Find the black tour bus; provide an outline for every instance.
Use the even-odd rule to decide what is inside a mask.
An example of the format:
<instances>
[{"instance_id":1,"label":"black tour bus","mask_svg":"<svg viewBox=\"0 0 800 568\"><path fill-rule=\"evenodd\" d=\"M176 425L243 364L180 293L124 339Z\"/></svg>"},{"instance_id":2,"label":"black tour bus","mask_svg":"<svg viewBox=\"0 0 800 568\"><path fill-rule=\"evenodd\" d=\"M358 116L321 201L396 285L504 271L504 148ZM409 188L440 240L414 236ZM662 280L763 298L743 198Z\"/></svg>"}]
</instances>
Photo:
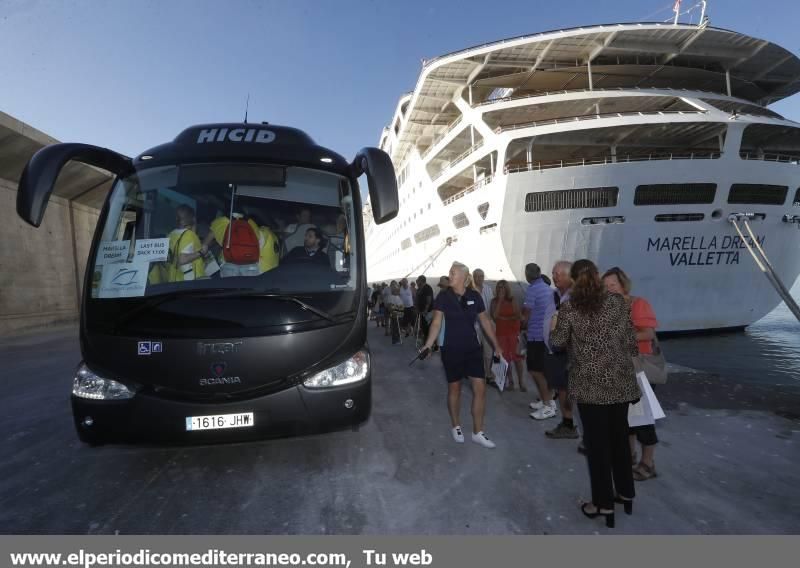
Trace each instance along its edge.
<instances>
[{"instance_id":1,"label":"black tour bus","mask_svg":"<svg viewBox=\"0 0 800 568\"><path fill-rule=\"evenodd\" d=\"M157 146L132 159L104 148L82 144L55 144L41 149L29 160L20 181L16 212L28 223L38 228L60 170L71 159L111 171L116 177L101 212L88 259L80 316L81 362L75 373L71 400L75 425L80 439L88 444L130 440L209 442L258 438L339 429L358 425L369 417L371 406L371 364L367 342L365 253L361 198L357 178L366 175L375 223L391 220L398 212L397 185L389 155L375 148L362 148L352 163L316 143L301 130L267 124L233 123L198 125L185 130L172 142Z\"/></svg>"}]
</instances>

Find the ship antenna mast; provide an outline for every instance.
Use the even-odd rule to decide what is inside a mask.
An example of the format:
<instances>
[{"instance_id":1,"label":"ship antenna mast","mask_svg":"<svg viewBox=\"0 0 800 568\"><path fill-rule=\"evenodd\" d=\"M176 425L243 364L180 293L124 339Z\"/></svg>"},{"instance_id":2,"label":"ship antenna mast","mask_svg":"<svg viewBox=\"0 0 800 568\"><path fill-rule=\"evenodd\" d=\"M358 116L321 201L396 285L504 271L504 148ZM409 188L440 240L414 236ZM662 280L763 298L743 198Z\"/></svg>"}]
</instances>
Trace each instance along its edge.
<instances>
[{"instance_id":1,"label":"ship antenna mast","mask_svg":"<svg viewBox=\"0 0 800 568\"><path fill-rule=\"evenodd\" d=\"M249 106L249 94L248 92L246 103L246 107L244 121L245 125L247 123Z\"/></svg>"},{"instance_id":2,"label":"ship antenna mast","mask_svg":"<svg viewBox=\"0 0 800 568\"><path fill-rule=\"evenodd\" d=\"M706 27L704 26L707 25L706 16L707 8L707 4L706 0L702 0L701 3L702 5L700 18L698 26L702 27Z\"/></svg>"},{"instance_id":3,"label":"ship antenna mast","mask_svg":"<svg viewBox=\"0 0 800 568\"><path fill-rule=\"evenodd\" d=\"M707 10L707 0L701 0L689 9L686 13L689 13L695 10L699 5L701 8L701 15L697 26L703 28L708 25L706 14ZM681 6L682 0L676 0L673 6L674 16L673 24L676 25L679 23L679 18L681 14L680 8Z\"/></svg>"}]
</instances>

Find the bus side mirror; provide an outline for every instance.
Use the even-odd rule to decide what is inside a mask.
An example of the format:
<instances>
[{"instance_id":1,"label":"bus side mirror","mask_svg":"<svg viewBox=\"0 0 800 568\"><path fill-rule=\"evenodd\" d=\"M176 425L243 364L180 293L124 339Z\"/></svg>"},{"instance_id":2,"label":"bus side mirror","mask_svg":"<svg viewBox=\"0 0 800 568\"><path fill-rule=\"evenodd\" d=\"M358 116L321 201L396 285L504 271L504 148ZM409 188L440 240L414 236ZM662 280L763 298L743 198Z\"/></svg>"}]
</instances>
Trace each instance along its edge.
<instances>
[{"instance_id":1,"label":"bus side mirror","mask_svg":"<svg viewBox=\"0 0 800 568\"><path fill-rule=\"evenodd\" d=\"M378 148L369 147L360 149L351 165L356 177L366 173L374 220L377 224L381 224L392 219L397 215L399 208L399 202L397 185L394 168L388 154Z\"/></svg>"},{"instance_id":2,"label":"bus side mirror","mask_svg":"<svg viewBox=\"0 0 800 568\"><path fill-rule=\"evenodd\" d=\"M25 167L19 182L17 198L17 213L19 217L32 226L39 228L52 192L60 172L67 162L74 160L106 170L117 175L123 175L132 170L132 162L129 158L107 149L85 144L69 143L61 143L44 147L34 154Z\"/></svg>"}]
</instances>

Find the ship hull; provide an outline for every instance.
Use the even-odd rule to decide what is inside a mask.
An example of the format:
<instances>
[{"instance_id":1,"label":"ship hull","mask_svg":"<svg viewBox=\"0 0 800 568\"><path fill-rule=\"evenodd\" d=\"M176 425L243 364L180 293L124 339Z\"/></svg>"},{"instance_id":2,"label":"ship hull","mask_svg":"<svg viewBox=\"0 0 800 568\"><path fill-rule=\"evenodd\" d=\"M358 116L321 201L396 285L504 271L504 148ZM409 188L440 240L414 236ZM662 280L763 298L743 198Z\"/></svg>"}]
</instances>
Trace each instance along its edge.
<instances>
[{"instance_id":1,"label":"ship hull","mask_svg":"<svg viewBox=\"0 0 800 568\"><path fill-rule=\"evenodd\" d=\"M674 332L740 328L756 321L774 309L782 301L751 257L746 245L727 218L729 214L745 212L764 213L765 219L750 222L754 234L786 286L790 288L800 273L800 231L797 224L783 222L783 215L798 214L790 199L800 182L800 167L793 164L776 164L740 160L737 155L734 159L660 161L596 165L507 174L448 205L437 206L422 224L435 223L441 228L439 237L414 245L371 267L368 276L372 282L425 274L430 280L446 273L454 260L485 271L488 281L510 280L517 296L524 290L524 265L535 261L547 274L558 260L592 259L602 271L618 265L633 279L633 293L651 301L659 321L659 331ZM533 212L525 211L526 196L532 192L589 187L619 187L616 207ZM639 184L717 183L715 202L701 205L634 206L634 193ZM728 205L728 189L735 183L787 185L791 193L785 205ZM655 222L656 215L704 215L700 221ZM463 212L470 218L470 224L456 230L452 217ZM480 205L490 203L485 219L476 213Z\"/></svg>"}]
</instances>

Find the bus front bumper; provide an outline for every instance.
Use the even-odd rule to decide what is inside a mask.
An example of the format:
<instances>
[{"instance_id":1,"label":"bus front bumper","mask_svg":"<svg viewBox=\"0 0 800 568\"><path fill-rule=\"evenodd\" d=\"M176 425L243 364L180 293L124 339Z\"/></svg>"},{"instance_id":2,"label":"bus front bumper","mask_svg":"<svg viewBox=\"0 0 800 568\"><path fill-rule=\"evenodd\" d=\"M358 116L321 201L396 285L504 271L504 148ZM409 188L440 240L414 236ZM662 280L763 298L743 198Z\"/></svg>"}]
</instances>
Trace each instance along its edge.
<instances>
[{"instance_id":1,"label":"bus front bumper","mask_svg":"<svg viewBox=\"0 0 800 568\"><path fill-rule=\"evenodd\" d=\"M120 401L107 401L91 400L72 396L73 419L80 439L89 444L141 441L164 443L213 443L279 437L342 429L355 426L369 419L371 407L371 376L364 381L354 385L317 389L296 386L270 394L245 400L204 402L169 399L147 394L136 394L133 398ZM187 418L196 417L246 414L252 413L252 423L245 426L217 429L189 429Z\"/></svg>"}]
</instances>

